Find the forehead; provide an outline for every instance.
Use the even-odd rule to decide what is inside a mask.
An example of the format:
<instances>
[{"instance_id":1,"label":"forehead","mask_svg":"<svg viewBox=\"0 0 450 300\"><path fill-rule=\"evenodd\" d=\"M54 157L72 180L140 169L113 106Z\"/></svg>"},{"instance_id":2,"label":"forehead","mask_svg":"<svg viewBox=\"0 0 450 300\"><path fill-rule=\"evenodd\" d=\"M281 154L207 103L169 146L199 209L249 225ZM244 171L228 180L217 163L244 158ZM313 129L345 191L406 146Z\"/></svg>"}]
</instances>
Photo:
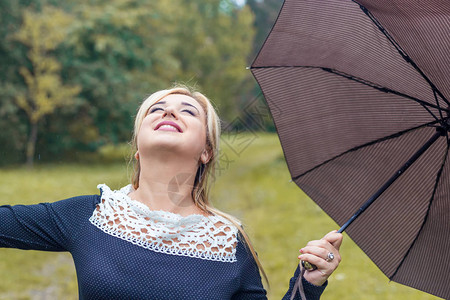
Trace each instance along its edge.
<instances>
[{"instance_id":1,"label":"forehead","mask_svg":"<svg viewBox=\"0 0 450 300\"><path fill-rule=\"evenodd\" d=\"M199 102L195 99L189 96L181 94L170 94L161 99L157 102L155 104L161 103L172 104L177 104L181 105L185 104L189 104L194 106L200 110L202 107Z\"/></svg>"}]
</instances>

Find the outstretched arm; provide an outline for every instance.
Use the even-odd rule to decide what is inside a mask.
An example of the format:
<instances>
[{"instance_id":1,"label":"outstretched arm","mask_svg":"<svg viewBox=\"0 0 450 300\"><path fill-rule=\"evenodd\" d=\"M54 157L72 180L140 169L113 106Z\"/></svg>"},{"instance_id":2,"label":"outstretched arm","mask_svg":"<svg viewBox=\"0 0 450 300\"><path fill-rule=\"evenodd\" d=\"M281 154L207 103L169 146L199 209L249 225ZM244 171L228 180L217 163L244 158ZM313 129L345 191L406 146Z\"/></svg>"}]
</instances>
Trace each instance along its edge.
<instances>
[{"instance_id":1,"label":"outstretched arm","mask_svg":"<svg viewBox=\"0 0 450 300\"><path fill-rule=\"evenodd\" d=\"M94 211L95 203L94 205L95 196L82 196L59 201L52 203L44 203L32 205L20 205L10 206L8 205L0 206L0 247L17 248L27 250L64 251L70 251L71 243L75 237L80 225L89 220L81 220L80 215L86 214L85 211Z\"/></svg>"}]
</instances>

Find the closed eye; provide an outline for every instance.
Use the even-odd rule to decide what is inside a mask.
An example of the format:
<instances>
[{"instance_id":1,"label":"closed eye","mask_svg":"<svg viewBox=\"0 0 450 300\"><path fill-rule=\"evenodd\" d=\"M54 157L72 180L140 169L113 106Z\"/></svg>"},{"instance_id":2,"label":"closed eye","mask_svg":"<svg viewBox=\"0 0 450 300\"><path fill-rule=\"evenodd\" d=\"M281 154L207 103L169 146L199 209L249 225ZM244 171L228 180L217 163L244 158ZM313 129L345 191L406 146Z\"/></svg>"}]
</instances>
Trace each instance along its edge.
<instances>
[{"instance_id":1,"label":"closed eye","mask_svg":"<svg viewBox=\"0 0 450 300\"><path fill-rule=\"evenodd\" d=\"M195 116L195 113L192 111L187 109L183 109L185 110L182 110L182 112L186 112L193 116Z\"/></svg>"},{"instance_id":2,"label":"closed eye","mask_svg":"<svg viewBox=\"0 0 450 300\"><path fill-rule=\"evenodd\" d=\"M149 111L149 113L152 113L159 110L164 111L164 109L160 107L153 107L155 108L151 108Z\"/></svg>"}]
</instances>

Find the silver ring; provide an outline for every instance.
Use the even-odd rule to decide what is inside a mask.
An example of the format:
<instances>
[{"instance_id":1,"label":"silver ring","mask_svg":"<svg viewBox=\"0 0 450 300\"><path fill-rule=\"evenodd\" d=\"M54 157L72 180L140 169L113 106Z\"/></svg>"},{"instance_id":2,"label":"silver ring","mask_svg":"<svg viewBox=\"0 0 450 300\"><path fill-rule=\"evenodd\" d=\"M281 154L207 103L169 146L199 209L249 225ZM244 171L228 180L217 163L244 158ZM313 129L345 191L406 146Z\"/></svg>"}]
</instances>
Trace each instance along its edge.
<instances>
[{"instance_id":1,"label":"silver ring","mask_svg":"<svg viewBox=\"0 0 450 300\"><path fill-rule=\"evenodd\" d=\"M334 254L330 252L327 254L327 256L326 261L329 262L331 262L334 258Z\"/></svg>"}]
</instances>

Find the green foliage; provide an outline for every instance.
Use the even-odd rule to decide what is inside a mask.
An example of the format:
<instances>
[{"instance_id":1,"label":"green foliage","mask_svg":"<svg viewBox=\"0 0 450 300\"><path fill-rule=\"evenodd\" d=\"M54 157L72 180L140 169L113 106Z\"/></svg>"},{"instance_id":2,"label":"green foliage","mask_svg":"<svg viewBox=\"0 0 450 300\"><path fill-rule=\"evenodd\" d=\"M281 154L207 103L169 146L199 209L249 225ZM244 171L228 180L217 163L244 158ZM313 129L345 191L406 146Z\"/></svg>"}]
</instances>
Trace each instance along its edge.
<instances>
[{"instance_id":1,"label":"green foliage","mask_svg":"<svg viewBox=\"0 0 450 300\"><path fill-rule=\"evenodd\" d=\"M249 78L250 73L245 70L245 59L250 51L253 33L252 24L252 16L247 8L237 9L233 5L231 10L222 11L223 1L213 0L189 1L132 1L116 0L109 2L96 1L78 5L76 11L79 21L73 29L73 33L67 43L71 57L65 64L71 73L81 74L74 81L84 87L83 94L86 100L85 105L90 108L95 106L95 112L91 114L99 131L101 136L107 136L110 142L124 141L131 130L131 115L134 115L138 104L144 96L156 90L170 87L174 81L195 85L212 99L220 109L223 117L232 119L236 103L235 99L244 88L237 89Z\"/></svg>"},{"instance_id":2,"label":"green foliage","mask_svg":"<svg viewBox=\"0 0 450 300\"><path fill-rule=\"evenodd\" d=\"M0 165L13 164L24 160L24 156L23 150L26 144L27 130L27 119L25 113L21 112L15 101L16 94L25 92L26 88L22 77L19 73L19 67L27 63L26 54L27 48L13 41L9 37L11 33L19 29L21 21L23 5L28 5L30 1L19 1L0 1L0 101L0 129L2 133L0 136Z\"/></svg>"},{"instance_id":3,"label":"green foliage","mask_svg":"<svg viewBox=\"0 0 450 300\"><path fill-rule=\"evenodd\" d=\"M251 75L245 68L252 46L254 32L253 25L253 15L247 6L239 7L231 0L166 1L120 0L105 1L99 0L71 0L57 1L29 0L1 4L5 8L0 19L0 55L6 75L0 74L1 83L0 88L0 113L13 121L0 123L9 136L15 135L17 141L13 142L5 139L7 149L12 149L16 161L23 158L26 146L24 135L32 131L32 126L22 126L29 117L30 121L39 119L39 136L36 146L36 156L45 161L77 157L77 152L94 152L104 144L124 142L130 140L133 118L139 104L147 95L157 90L169 87L176 81L196 86L210 97L219 108L223 118L232 120L239 109L240 97L251 89ZM29 27L27 21L32 15L31 11L40 16L37 20L48 25ZM34 38L42 27L53 35ZM40 114L31 103L32 95L39 100ZM68 87L81 87L77 98L67 97L78 91ZM48 101L48 91L61 96ZM7 164L6 156L1 156L0 164ZM61 108L61 99L67 100L65 106ZM20 110L10 108L14 103ZM59 18L55 11L65 15ZM43 54L50 51L52 56Z\"/></svg>"},{"instance_id":4,"label":"green foliage","mask_svg":"<svg viewBox=\"0 0 450 300\"><path fill-rule=\"evenodd\" d=\"M292 182L284 160L278 139L275 134L258 133L252 134L227 135L222 138L223 155L221 157L222 167L217 177L212 192L212 199L215 206L240 218L251 238L269 277L271 288L268 299L281 299L287 289L289 280L298 264L298 250L310 240L320 238L326 233L336 228L336 224ZM42 202L50 202L77 195L99 193L95 186L99 183L106 183L111 187L116 189L128 184L126 164L87 165L72 164L39 166L31 171L23 168L13 169L0 169L0 204L28 204ZM0 299L35 299L40 295L46 299L77 299L77 289L74 269L69 254L0 249L0 270L8 270L0 274ZM322 299L327 300L356 299L361 300L398 299L421 300L438 298L416 290L389 281L353 242L345 235L341 251L343 258L341 265L331 277ZM247 147L239 150L233 146L236 139L245 143Z\"/></svg>"},{"instance_id":5,"label":"green foliage","mask_svg":"<svg viewBox=\"0 0 450 300\"><path fill-rule=\"evenodd\" d=\"M178 78L189 83L193 78L198 79L196 83L218 106L222 118L231 121L237 114L236 102L230 100L237 98L249 90L250 73L244 69L251 50L254 31L252 27L253 15L248 7L226 11L221 11L221 6L216 4L225 1L210 0L194 1L180 0L178 7L187 7L191 9L177 11L178 18L182 23L175 28L175 35L178 42L172 49L172 53L181 63ZM197 11L197 14L189 14L191 10Z\"/></svg>"},{"instance_id":6,"label":"green foliage","mask_svg":"<svg viewBox=\"0 0 450 300\"><path fill-rule=\"evenodd\" d=\"M19 72L23 77L27 88L26 93L16 93L15 99L18 106L26 112L30 126L30 133L28 138L26 155L28 164L30 167L33 163L38 130L38 124L45 116L54 112L57 107L66 106L72 104L72 98L79 93L81 87L75 86L69 86L62 84L59 72L61 68L60 64L55 58L51 56L51 51L56 49L64 39L67 33L67 26L71 23L72 19L65 13L59 9L48 6L45 6L41 12L35 12L29 9L25 10L23 14L23 23L20 29L10 37L28 48L27 56L30 63L30 68L24 66L20 67Z\"/></svg>"},{"instance_id":7,"label":"green foliage","mask_svg":"<svg viewBox=\"0 0 450 300\"><path fill-rule=\"evenodd\" d=\"M76 156L76 160L81 161L88 163L88 162L97 164L101 164L108 163L106 164L115 163L129 163L132 154L130 151L130 145L125 143L115 145L113 144L106 144L99 147L96 152L80 152L72 154Z\"/></svg>"},{"instance_id":8,"label":"green foliage","mask_svg":"<svg viewBox=\"0 0 450 300\"><path fill-rule=\"evenodd\" d=\"M31 10L25 10L23 16L23 23L20 29L16 33L12 35L13 39L18 41L28 48L27 56L31 64L32 68L20 67L19 72L23 77L28 89L27 94L17 94L16 100L19 107L25 111L31 124L36 124L46 115L52 113L57 107L71 104L73 96L77 95L80 91L80 87L70 87L62 85L59 73L61 69L61 65L54 57L50 56L53 49L54 51L64 39L67 33L67 27L72 22L72 18L61 10L53 7L45 6L39 14Z\"/></svg>"},{"instance_id":9,"label":"green foliage","mask_svg":"<svg viewBox=\"0 0 450 300\"><path fill-rule=\"evenodd\" d=\"M3 101L0 106L0 129L2 129L2 133L0 136L0 158L0 166L7 165L16 164L24 160L24 154L23 156L18 153L17 149L22 149L26 143L27 130L26 119L20 115L20 112L12 97L3 97ZM0 88L0 92L7 93L8 91Z\"/></svg>"}]
</instances>

